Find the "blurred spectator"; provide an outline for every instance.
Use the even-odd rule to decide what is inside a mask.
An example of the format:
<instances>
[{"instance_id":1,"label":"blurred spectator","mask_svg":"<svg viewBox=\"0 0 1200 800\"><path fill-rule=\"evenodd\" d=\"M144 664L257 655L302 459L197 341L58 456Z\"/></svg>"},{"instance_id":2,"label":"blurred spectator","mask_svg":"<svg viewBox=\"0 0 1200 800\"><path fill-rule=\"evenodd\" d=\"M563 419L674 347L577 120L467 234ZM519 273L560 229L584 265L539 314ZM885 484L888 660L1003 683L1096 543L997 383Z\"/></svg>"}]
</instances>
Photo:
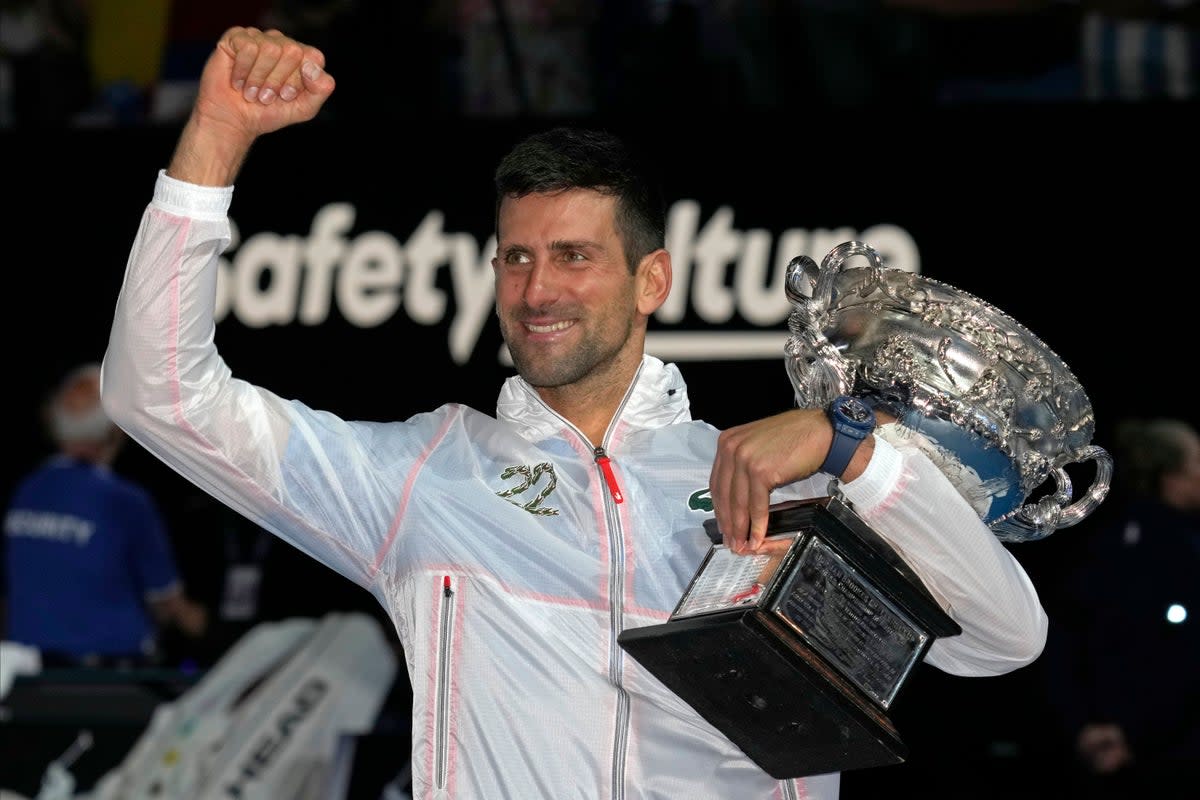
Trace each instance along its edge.
<instances>
[{"instance_id":1,"label":"blurred spectator","mask_svg":"<svg viewBox=\"0 0 1200 800\"><path fill-rule=\"evenodd\" d=\"M1198 0L614 0L407 0L401 3L343 0L0 0L0 128L23 124L102 125L182 122L191 105L209 44L234 23L276 28L322 49L342 87L321 114L328 119L370 116L384 123L435 117L576 116L651 111L736 113L998 103L1166 100L1194 100L1200 51ZM382 106L371 89L382 68L394 90Z\"/></svg>"},{"instance_id":2,"label":"blurred spectator","mask_svg":"<svg viewBox=\"0 0 1200 800\"><path fill-rule=\"evenodd\" d=\"M91 97L91 76L85 48L88 26L85 0L0 0L0 129L20 124L61 126L69 123L77 113L87 107Z\"/></svg>"},{"instance_id":3,"label":"blurred spectator","mask_svg":"<svg viewBox=\"0 0 1200 800\"><path fill-rule=\"evenodd\" d=\"M1058 0L803 0L662 0L657 6L666 8L665 20L650 19L656 25L649 50L656 56L620 88L638 98L653 92L657 108L665 98L675 104L743 111L783 111L813 108L856 110L1002 101L1071 101L1079 99L1078 24L1077 8ZM600 45L598 52L614 50Z\"/></svg>"},{"instance_id":4,"label":"blurred spectator","mask_svg":"<svg viewBox=\"0 0 1200 800\"><path fill-rule=\"evenodd\" d=\"M1077 756L1079 798L1179 798L1195 796L1194 773L1200 762L1200 561L1200 436L1192 425L1177 419L1126 420L1118 426L1115 437L1113 490L1122 500L1109 524L1080 542L1087 548L1064 584L1056 611L1052 610L1049 640L1042 660L1050 706L1062 722L1066 745Z\"/></svg>"},{"instance_id":5,"label":"blurred spectator","mask_svg":"<svg viewBox=\"0 0 1200 800\"><path fill-rule=\"evenodd\" d=\"M46 422L58 451L18 483L4 516L6 628L4 638L39 649L44 666L147 666L157 662L157 625L172 626L193 637L201 637L207 626L207 611L187 597L182 587L159 512L147 490L112 472L111 465L127 439L103 412L99 397L99 365L89 364L72 369L50 396L46 406Z\"/></svg>"},{"instance_id":6,"label":"blurred spectator","mask_svg":"<svg viewBox=\"0 0 1200 800\"><path fill-rule=\"evenodd\" d=\"M1081 32L1081 59L1085 97L1090 100L1140 101L1154 100L1180 101L1195 99L1197 79L1200 75L1200 5L1192 0L1080 0L1083 17Z\"/></svg>"},{"instance_id":7,"label":"blurred spectator","mask_svg":"<svg viewBox=\"0 0 1200 800\"><path fill-rule=\"evenodd\" d=\"M127 125L144 123L149 111L151 99L161 74L171 0L88 0L87 55L92 81L92 104L87 114L77 120L84 124L110 124Z\"/></svg>"},{"instance_id":8,"label":"blurred spectator","mask_svg":"<svg viewBox=\"0 0 1200 800\"><path fill-rule=\"evenodd\" d=\"M438 14L454 19L462 44L462 112L469 116L560 115L583 115L595 111L595 91L588 33L599 12L597 0L442 0Z\"/></svg>"}]
</instances>

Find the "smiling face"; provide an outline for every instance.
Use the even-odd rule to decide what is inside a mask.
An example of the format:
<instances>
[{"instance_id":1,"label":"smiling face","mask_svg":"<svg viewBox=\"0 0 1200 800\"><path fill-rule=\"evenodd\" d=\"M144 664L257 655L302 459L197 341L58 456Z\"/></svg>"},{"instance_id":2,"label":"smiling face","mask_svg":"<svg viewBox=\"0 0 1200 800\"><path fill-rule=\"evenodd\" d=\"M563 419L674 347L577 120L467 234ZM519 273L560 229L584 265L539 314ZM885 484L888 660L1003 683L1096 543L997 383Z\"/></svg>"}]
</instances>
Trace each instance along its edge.
<instances>
[{"instance_id":1,"label":"smiling face","mask_svg":"<svg viewBox=\"0 0 1200 800\"><path fill-rule=\"evenodd\" d=\"M619 386L622 393L641 361L647 318L665 298L669 283L669 261L662 249L644 258L635 273L631 273L615 223L615 198L592 190L574 189L557 192L504 198L499 208L497 257L493 260L496 285L496 309L502 333L518 371L527 382L540 389L555 390L582 385L588 387Z\"/></svg>"}]
</instances>

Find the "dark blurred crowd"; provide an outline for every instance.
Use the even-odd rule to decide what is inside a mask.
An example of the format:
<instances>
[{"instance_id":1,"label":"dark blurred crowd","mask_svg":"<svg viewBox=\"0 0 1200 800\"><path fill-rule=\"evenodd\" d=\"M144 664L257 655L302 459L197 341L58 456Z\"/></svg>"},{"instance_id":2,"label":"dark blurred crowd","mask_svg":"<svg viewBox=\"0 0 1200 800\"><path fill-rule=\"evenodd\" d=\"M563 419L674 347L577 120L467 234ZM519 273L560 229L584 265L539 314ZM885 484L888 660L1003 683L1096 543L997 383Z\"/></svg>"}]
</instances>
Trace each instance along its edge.
<instances>
[{"instance_id":1,"label":"dark blurred crowd","mask_svg":"<svg viewBox=\"0 0 1200 800\"><path fill-rule=\"evenodd\" d=\"M174 123L187 113L204 60L223 30L232 25L275 27L322 48L342 88L323 113L343 117L367 114L398 119L420 116L571 116L642 111L789 112L813 107L1001 102L1186 101L1196 98L1197 4L1187 0L608 0L130 0L0 0L0 127Z\"/></svg>"}]
</instances>

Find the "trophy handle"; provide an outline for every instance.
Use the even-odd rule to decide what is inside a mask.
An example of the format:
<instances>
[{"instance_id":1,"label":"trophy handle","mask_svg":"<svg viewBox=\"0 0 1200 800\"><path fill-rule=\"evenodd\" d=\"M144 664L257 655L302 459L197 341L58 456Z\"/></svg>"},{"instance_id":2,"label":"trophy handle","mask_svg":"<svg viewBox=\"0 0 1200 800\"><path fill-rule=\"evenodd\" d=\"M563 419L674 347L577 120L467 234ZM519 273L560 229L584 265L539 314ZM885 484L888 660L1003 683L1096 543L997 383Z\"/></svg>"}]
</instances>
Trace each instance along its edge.
<instances>
[{"instance_id":1,"label":"trophy handle","mask_svg":"<svg viewBox=\"0 0 1200 800\"><path fill-rule=\"evenodd\" d=\"M1074 503L1070 502L1073 494L1071 481L1064 468L1060 467L1052 471L1049 477L1055 481L1056 489L1053 494L1045 496L1035 503L1027 504L994 526L1002 539L1015 541L1041 538L1059 529L1072 526L1088 516L1107 496L1111 484L1112 462L1110 454L1100 446L1090 446L1081 450L1077 459L1071 463L1079 463L1090 460L1095 462L1096 473L1091 485L1081 498Z\"/></svg>"},{"instance_id":2,"label":"trophy handle","mask_svg":"<svg viewBox=\"0 0 1200 800\"><path fill-rule=\"evenodd\" d=\"M867 258L874 269L884 269L883 260L876 250L863 242L849 241L837 246L827 254L819 268L811 257L804 255L795 257L789 264L786 275L785 290L789 300L809 313L814 319L828 310L831 303L835 278L841 271L844 263L852 256L861 255Z\"/></svg>"},{"instance_id":3,"label":"trophy handle","mask_svg":"<svg viewBox=\"0 0 1200 800\"><path fill-rule=\"evenodd\" d=\"M788 265L785 281L785 292L793 307L789 320L789 328L794 341L789 344L787 369L797 393L799 405L823 407L835 397L849 392L852 385L852 368L839 349L830 342L823 332L833 297L835 279L848 259L856 255L865 256L873 269L882 270L885 266L877 251L862 242L850 241L836 247L828 253L819 267L811 257L804 255L796 256ZM796 345L797 340L805 343L801 348Z\"/></svg>"}]
</instances>

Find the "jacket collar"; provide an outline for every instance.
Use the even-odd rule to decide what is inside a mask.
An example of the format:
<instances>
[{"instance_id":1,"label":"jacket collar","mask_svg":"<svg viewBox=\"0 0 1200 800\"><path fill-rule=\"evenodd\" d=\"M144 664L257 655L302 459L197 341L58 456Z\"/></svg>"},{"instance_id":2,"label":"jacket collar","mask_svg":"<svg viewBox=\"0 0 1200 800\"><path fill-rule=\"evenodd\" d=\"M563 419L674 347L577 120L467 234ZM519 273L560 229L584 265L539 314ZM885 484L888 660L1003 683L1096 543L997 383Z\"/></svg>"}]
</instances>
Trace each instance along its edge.
<instances>
[{"instance_id":1,"label":"jacket collar","mask_svg":"<svg viewBox=\"0 0 1200 800\"><path fill-rule=\"evenodd\" d=\"M686 385L677 367L673 364L666 364L657 358L644 353L641 366L633 379L615 419L606 435L606 439L618 423L627 428L655 428L691 420L690 407ZM532 441L538 441L553 435L570 426L568 422L548 407L526 381L518 375L508 378L502 387L497 405L497 418L515 427L521 436Z\"/></svg>"}]
</instances>

